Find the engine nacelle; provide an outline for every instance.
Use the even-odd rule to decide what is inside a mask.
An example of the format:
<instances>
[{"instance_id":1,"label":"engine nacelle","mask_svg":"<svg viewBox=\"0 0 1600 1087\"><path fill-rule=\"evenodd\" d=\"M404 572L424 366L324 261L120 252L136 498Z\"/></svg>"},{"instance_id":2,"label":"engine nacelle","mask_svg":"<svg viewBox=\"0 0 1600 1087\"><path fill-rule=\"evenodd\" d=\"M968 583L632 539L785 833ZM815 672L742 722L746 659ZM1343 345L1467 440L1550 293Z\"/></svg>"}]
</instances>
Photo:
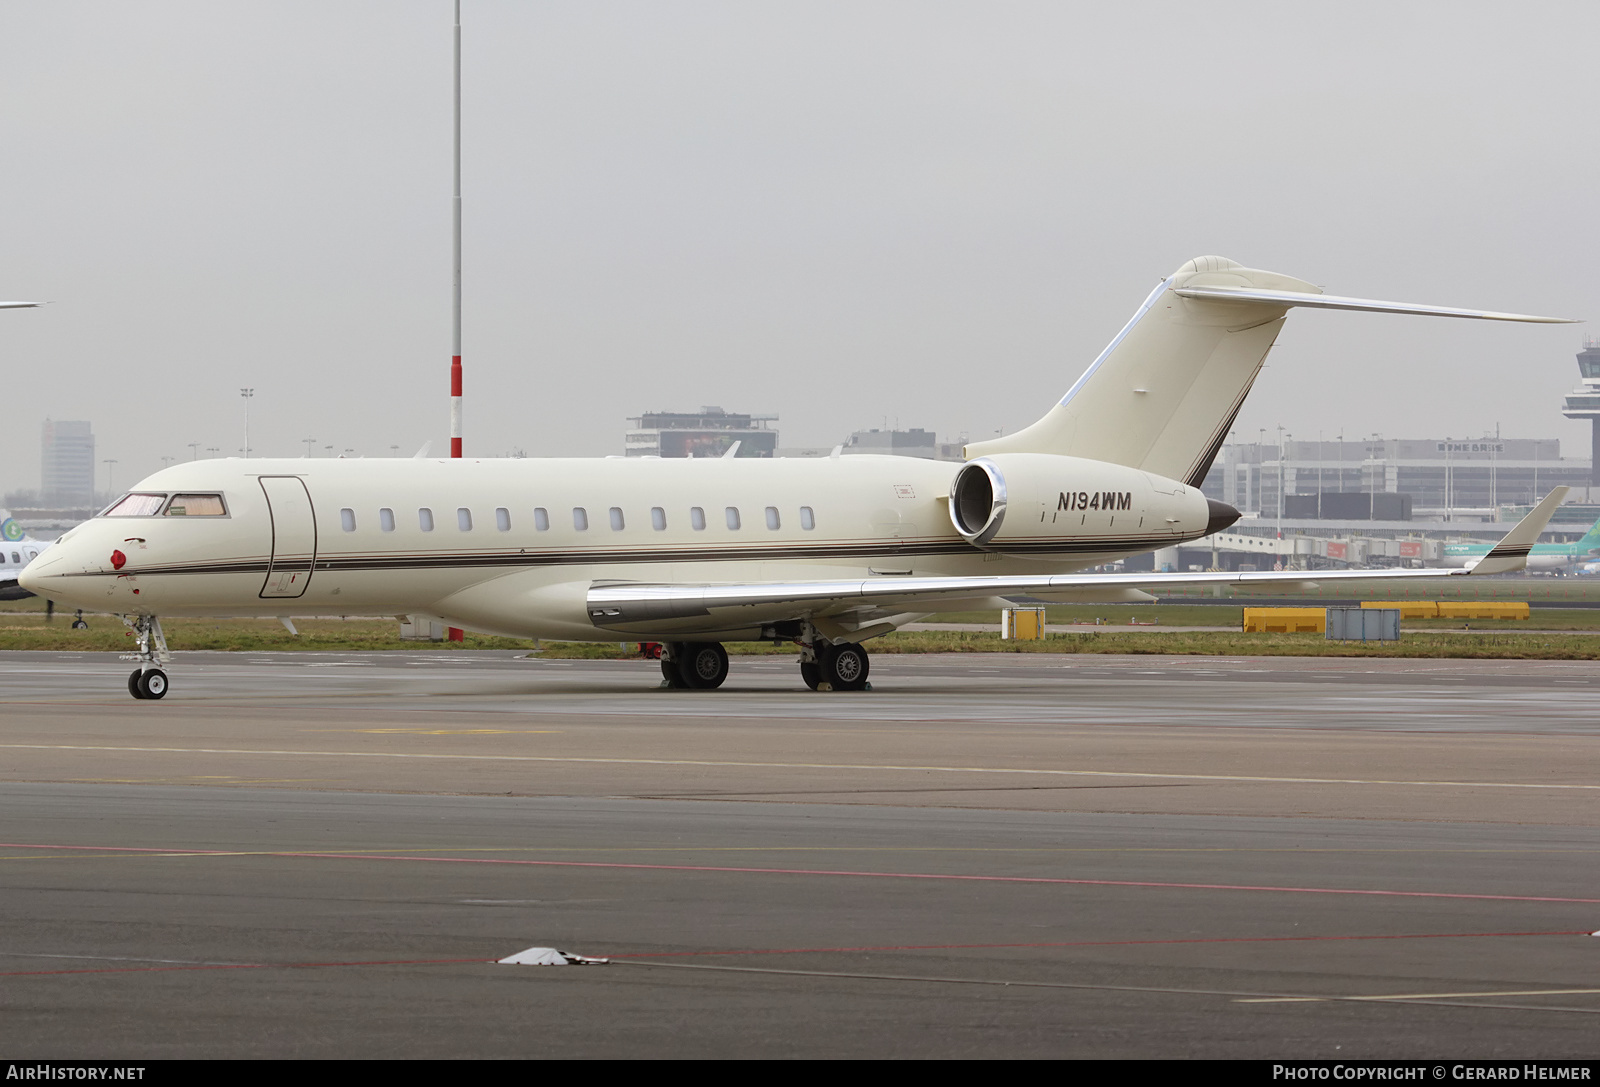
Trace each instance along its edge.
<instances>
[{"instance_id":1,"label":"engine nacelle","mask_svg":"<svg viewBox=\"0 0 1600 1087\"><path fill-rule=\"evenodd\" d=\"M973 545L991 552L1040 556L1136 553L1204 536L1233 524L1240 514L1229 505L1208 501L1198 488L1122 465L1052 454L1012 453L980 458L965 465L952 481L949 508L954 528Z\"/></svg>"}]
</instances>

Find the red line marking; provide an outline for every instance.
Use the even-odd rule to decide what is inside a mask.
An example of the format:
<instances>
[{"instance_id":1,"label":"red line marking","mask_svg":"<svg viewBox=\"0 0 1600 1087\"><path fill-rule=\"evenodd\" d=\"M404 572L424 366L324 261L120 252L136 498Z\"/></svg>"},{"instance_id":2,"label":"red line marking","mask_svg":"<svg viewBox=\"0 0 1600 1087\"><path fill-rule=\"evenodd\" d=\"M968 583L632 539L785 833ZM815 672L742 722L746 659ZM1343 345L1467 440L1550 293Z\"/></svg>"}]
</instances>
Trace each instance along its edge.
<instances>
[{"instance_id":1,"label":"red line marking","mask_svg":"<svg viewBox=\"0 0 1600 1087\"><path fill-rule=\"evenodd\" d=\"M1096 947L1191 944L1224 944L1254 942L1303 942L1549 936L1589 936L1588 930L1559 930L1553 931L1458 933L1422 933L1418 934L1237 937L1019 943L992 943L800 948L781 948L660 952L607 953L606 957L614 959L673 957L716 955L744 955L945 950L1072 947Z\"/></svg>"},{"instance_id":2,"label":"red line marking","mask_svg":"<svg viewBox=\"0 0 1600 1087\"><path fill-rule=\"evenodd\" d=\"M608 959L648 959L672 957L884 952L899 951L1160 945L1381 940L1550 936L1590 936L1587 930L1555 931L1255 937L1143 940L907 945L848 947L741 949L665 952L634 952L608 953ZM470 958L219 964L183 964L0 972L0 977L60 976L102 974L220 970L287 969L411 965L498 964L497 958Z\"/></svg>"},{"instance_id":3,"label":"red line marking","mask_svg":"<svg viewBox=\"0 0 1600 1087\"><path fill-rule=\"evenodd\" d=\"M228 856L333 859L635 870L792 875L1083 886L1132 887L1392 897L1407 897L1470 900L1600 904L1599 898L1343 888L1218 884L1153 881L1108 880L990 875L804 869L516 859L285 851L211 850L180 848L95 846L0 842L1 848L153 853L201 856Z\"/></svg>"},{"instance_id":4,"label":"red line marking","mask_svg":"<svg viewBox=\"0 0 1600 1087\"><path fill-rule=\"evenodd\" d=\"M215 970L266 969L280 968L287 969L363 966L416 965L475 963L494 963L494 959L467 958L460 959L381 960L369 961L218 964L183 964L136 967L119 967L0 972L0 977L46 976L138 972L155 972Z\"/></svg>"}]
</instances>

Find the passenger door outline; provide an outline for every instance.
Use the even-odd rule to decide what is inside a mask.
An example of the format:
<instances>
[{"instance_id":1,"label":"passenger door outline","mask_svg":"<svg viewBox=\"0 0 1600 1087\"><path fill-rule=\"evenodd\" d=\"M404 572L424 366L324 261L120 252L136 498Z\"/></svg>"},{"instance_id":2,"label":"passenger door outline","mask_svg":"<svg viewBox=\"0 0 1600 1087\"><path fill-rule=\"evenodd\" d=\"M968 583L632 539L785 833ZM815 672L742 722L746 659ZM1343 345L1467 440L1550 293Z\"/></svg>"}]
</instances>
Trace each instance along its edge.
<instances>
[{"instance_id":1,"label":"passenger door outline","mask_svg":"<svg viewBox=\"0 0 1600 1087\"><path fill-rule=\"evenodd\" d=\"M314 509L304 481L299 476L263 476L258 478L267 503L271 536L271 554L268 571L259 597L291 599L303 596L309 584L314 568L318 539Z\"/></svg>"}]
</instances>

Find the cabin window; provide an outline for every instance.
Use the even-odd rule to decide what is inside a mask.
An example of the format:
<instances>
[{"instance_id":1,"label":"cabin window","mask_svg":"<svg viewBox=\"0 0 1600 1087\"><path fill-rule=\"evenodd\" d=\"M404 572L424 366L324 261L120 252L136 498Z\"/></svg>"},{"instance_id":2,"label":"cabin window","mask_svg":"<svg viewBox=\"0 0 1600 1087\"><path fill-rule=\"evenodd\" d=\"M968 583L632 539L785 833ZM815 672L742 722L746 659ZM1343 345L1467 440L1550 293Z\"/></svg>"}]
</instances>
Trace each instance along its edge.
<instances>
[{"instance_id":1,"label":"cabin window","mask_svg":"<svg viewBox=\"0 0 1600 1087\"><path fill-rule=\"evenodd\" d=\"M541 532L549 530L550 525L549 518L547 510L542 507L534 509L534 521L536 530Z\"/></svg>"},{"instance_id":2,"label":"cabin window","mask_svg":"<svg viewBox=\"0 0 1600 1087\"><path fill-rule=\"evenodd\" d=\"M703 508L699 507L692 507L690 513L691 525L694 530L703 530L708 526Z\"/></svg>"},{"instance_id":3,"label":"cabin window","mask_svg":"<svg viewBox=\"0 0 1600 1087\"><path fill-rule=\"evenodd\" d=\"M807 506L800 507L800 523L803 530L813 530L815 526L813 511L811 507Z\"/></svg>"},{"instance_id":4,"label":"cabin window","mask_svg":"<svg viewBox=\"0 0 1600 1087\"><path fill-rule=\"evenodd\" d=\"M387 507L379 509L379 520L381 532L394 532L396 525L394 514L392 509Z\"/></svg>"},{"instance_id":5,"label":"cabin window","mask_svg":"<svg viewBox=\"0 0 1600 1087\"><path fill-rule=\"evenodd\" d=\"M741 526L739 508L730 506L725 508L725 519L728 530L738 530Z\"/></svg>"},{"instance_id":6,"label":"cabin window","mask_svg":"<svg viewBox=\"0 0 1600 1087\"><path fill-rule=\"evenodd\" d=\"M112 517L130 517L153 516L158 514L166 498L166 494L130 493L121 498L104 512L103 516Z\"/></svg>"},{"instance_id":7,"label":"cabin window","mask_svg":"<svg viewBox=\"0 0 1600 1087\"><path fill-rule=\"evenodd\" d=\"M13 564L21 565L21 557L19 552L13 551L11 554L11 560Z\"/></svg>"},{"instance_id":8,"label":"cabin window","mask_svg":"<svg viewBox=\"0 0 1600 1087\"><path fill-rule=\"evenodd\" d=\"M496 526L498 531L505 532L510 531L511 525L510 513L507 508L501 507L496 509Z\"/></svg>"},{"instance_id":9,"label":"cabin window","mask_svg":"<svg viewBox=\"0 0 1600 1087\"><path fill-rule=\"evenodd\" d=\"M666 530L667 525L665 512L663 507L652 507L651 514L652 527L658 531Z\"/></svg>"},{"instance_id":10,"label":"cabin window","mask_svg":"<svg viewBox=\"0 0 1600 1087\"><path fill-rule=\"evenodd\" d=\"M36 550L29 548L26 552L29 561L30 561L38 556L38 552Z\"/></svg>"},{"instance_id":11,"label":"cabin window","mask_svg":"<svg viewBox=\"0 0 1600 1087\"><path fill-rule=\"evenodd\" d=\"M575 529L583 531L588 529L588 520L586 508L580 507L576 507L572 509L573 524Z\"/></svg>"},{"instance_id":12,"label":"cabin window","mask_svg":"<svg viewBox=\"0 0 1600 1087\"><path fill-rule=\"evenodd\" d=\"M432 509L424 507L418 509L419 528L424 532L432 532L434 529L434 519Z\"/></svg>"},{"instance_id":13,"label":"cabin window","mask_svg":"<svg viewBox=\"0 0 1600 1087\"><path fill-rule=\"evenodd\" d=\"M781 526L779 512L776 507L768 506L765 510L765 517L766 525L769 530L778 530Z\"/></svg>"},{"instance_id":14,"label":"cabin window","mask_svg":"<svg viewBox=\"0 0 1600 1087\"><path fill-rule=\"evenodd\" d=\"M457 509L458 529L463 532L468 532L472 530L472 515L470 509L462 507Z\"/></svg>"},{"instance_id":15,"label":"cabin window","mask_svg":"<svg viewBox=\"0 0 1600 1087\"><path fill-rule=\"evenodd\" d=\"M610 507L609 514L610 526L612 530L619 531L623 530L625 526L624 514L620 507Z\"/></svg>"},{"instance_id":16,"label":"cabin window","mask_svg":"<svg viewBox=\"0 0 1600 1087\"><path fill-rule=\"evenodd\" d=\"M356 528L356 519L354 510L350 508L341 508L340 513L340 520L342 529L346 532L353 532Z\"/></svg>"},{"instance_id":17,"label":"cabin window","mask_svg":"<svg viewBox=\"0 0 1600 1087\"><path fill-rule=\"evenodd\" d=\"M226 511L221 494L176 494L165 510L165 516L226 516Z\"/></svg>"}]
</instances>

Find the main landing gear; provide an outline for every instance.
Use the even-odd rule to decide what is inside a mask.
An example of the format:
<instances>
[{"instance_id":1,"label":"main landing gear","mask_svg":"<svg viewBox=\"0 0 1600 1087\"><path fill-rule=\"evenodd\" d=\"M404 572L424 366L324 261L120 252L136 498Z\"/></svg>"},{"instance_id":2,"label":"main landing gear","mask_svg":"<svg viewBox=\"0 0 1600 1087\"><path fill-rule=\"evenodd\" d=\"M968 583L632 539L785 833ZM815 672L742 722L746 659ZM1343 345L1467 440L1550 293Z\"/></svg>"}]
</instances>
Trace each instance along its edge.
<instances>
[{"instance_id":1,"label":"main landing gear","mask_svg":"<svg viewBox=\"0 0 1600 1087\"><path fill-rule=\"evenodd\" d=\"M160 666L169 663L171 658L158 619L153 616L122 616L122 621L129 627L136 639L136 652L122 655L123 660L137 661L140 665L128 678L128 691L136 699L160 699L167 693L169 685L167 674Z\"/></svg>"},{"instance_id":2,"label":"main landing gear","mask_svg":"<svg viewBox=\"0 0 1600 1087\"><path fill-rule=\"evenodd\" d=\"M716 642L675 642L663 644L660 662L665 686L674 689L714 689L721 686L727 676L729 668L728 656L722 645Z\"/></svg>"},{"instance_id":3,"label":"main landing gear","mask_svg":"<svg viewBox=\"0 0 1600 1087\"><path fill-rule=\"evenodd\" d=\"M868 678L870 667L869 653L859 644L849 642L829 643L814 637L809 641L801 641L800 671L802 679L810 690L845 691L869 690Z\"/></svg>"},{"instance_id":4,"label":"main landing gear","mask_svg":"<svg viewBox=\"0 0 1600 1087\"><path fill-rule=\"evenodd\" d=\"M801 652L799 665L802 679L809 689L819 691L869 691L870 657L859 643L825 641L807 622L797 639ZM709 690L719 688L729 674L729 658L723 646L716 642L669 642L661 644L660 662L663 688Z\"/></svg>"}]
</instances>

